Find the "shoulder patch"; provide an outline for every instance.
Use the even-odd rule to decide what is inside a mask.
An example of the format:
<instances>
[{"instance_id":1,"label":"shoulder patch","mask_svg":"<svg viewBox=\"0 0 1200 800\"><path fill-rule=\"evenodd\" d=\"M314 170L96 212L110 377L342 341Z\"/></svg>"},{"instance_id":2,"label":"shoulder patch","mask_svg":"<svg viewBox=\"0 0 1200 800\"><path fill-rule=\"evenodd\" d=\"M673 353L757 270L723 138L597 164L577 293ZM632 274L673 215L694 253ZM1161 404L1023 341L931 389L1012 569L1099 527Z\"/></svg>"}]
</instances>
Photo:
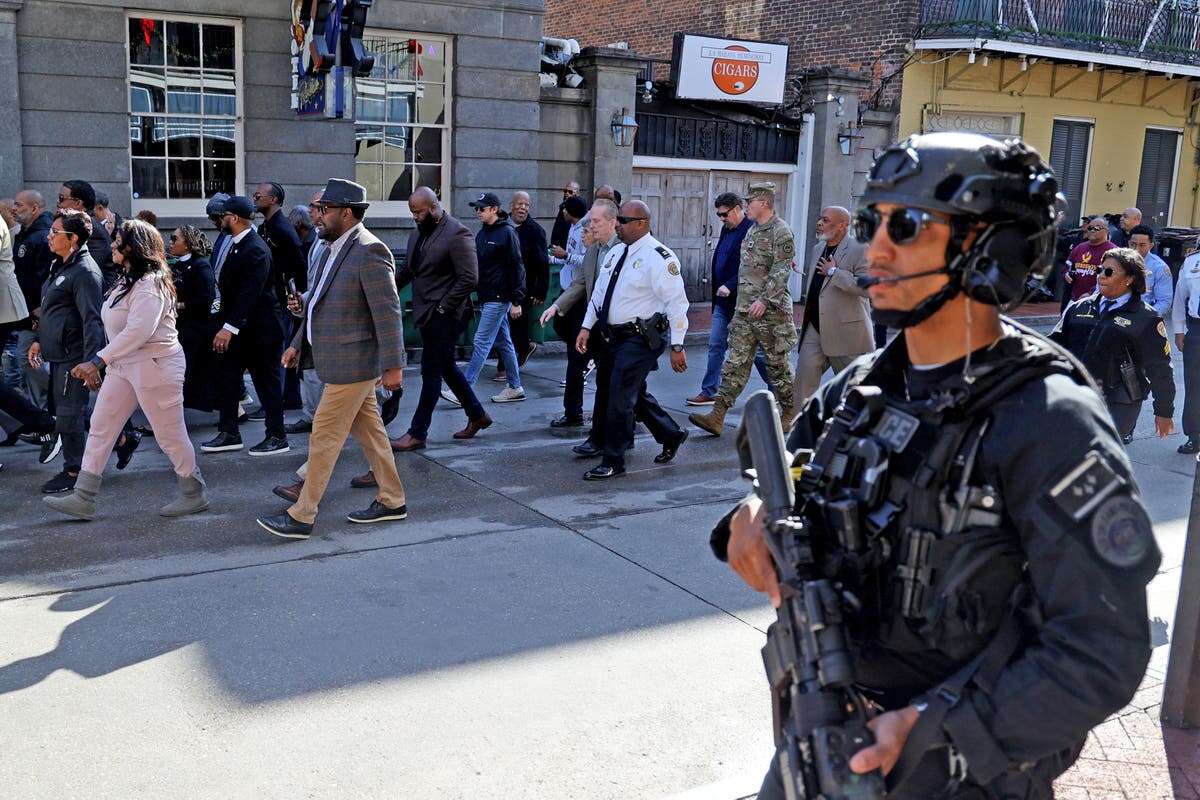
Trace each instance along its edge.
<instances>
[{"instance_id":1,"label":"shoulder patch","mask_svg":"<svg viewBox=\"0 0 1200 800\"><path fill-rule=\"evenodd\" d=\"M1099 507L1108 498L1127 484L1110 466L1102 454L1096 451L1090 451L1083 460L1050 489L1048 495L1054 505L1074 522L1080 522Z\"/></svg>"},{"instance_id":2,"label":"shoulder patch","mask_svg":"<svg viewBox=\"0 0 1200 800\"><path fill-rule=\"evenodd\" d=\"M665 259L670 259L674 257L670 250L663 246L659 245L655 247L656 252Z\"/></svg>"},{"instance_id":3,"label":"shoulder patch","mask_svg":"<svg viewBox=\"0 0 1200 800\"><path fill-rule=\"evenodd\" d=\"M667 263L667 269L669 274L673 276L680 276L680 267L676 261L672 260Z\"/></svg>"},{"instance_id":4,"label":"shoulder patch","mask_svg":"<svg viewBox=\"0 0 1200 800\"><path fill-rule=\"evenodd\" d=\"M1158 333L1165 338L1167 335L1167 330L1164 322L1161 319L1158 323L1157 328Z\"/></svg>"},{"instance_id":5,"label":"shoulder patch","mask_svg":"<svg viewBox=\"0 0 1200 800\"><path fill-rule=\"evenodd\" d=\"M1130 568L1140 563L1150 551L1153 540L1153 528L1142 505L1130 496L1124 494L1107 498L1093 516L1091 527L1091 538L1093 547L1104 562L1118 568Z\"/></svg>"}]
</instances>

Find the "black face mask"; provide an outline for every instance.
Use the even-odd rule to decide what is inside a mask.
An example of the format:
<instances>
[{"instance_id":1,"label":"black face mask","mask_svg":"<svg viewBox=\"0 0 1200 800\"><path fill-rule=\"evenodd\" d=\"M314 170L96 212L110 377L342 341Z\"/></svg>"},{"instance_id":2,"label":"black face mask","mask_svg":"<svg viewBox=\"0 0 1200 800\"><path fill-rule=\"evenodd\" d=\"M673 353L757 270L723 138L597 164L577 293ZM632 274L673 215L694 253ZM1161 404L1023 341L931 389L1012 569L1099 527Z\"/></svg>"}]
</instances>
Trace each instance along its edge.
<instances>
[{"instance_id":1,"label":"black face mask","mask_svg":"<svg viewBox=\"0 0 1200 800\"><path fill-rule=\"evenodd\" d=\"M417 223L417 227L420 232L427 235L435 229L439 220L435 217L433 213L429 213Z\"/></svg>"}]
</instances>

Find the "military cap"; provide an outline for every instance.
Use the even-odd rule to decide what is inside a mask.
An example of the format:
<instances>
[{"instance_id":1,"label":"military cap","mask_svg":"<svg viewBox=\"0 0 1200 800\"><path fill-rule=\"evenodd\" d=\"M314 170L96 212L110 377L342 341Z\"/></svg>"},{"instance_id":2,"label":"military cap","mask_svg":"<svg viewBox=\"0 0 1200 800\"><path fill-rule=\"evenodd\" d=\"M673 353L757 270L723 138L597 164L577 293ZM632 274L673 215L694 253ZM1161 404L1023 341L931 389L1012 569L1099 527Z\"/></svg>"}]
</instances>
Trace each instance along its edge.
<instances>
[{"instance_id":1,"label":"military cap","mask_svg":"<svg viewBox=\"0 0 1200 800\"><path fill-rule=\"evenodd\" d=\"M754 199L773 199L776 191L776 186L774 182L768 181L750 183L746 199L748 201Z\"/></svg>"}]
</instances>

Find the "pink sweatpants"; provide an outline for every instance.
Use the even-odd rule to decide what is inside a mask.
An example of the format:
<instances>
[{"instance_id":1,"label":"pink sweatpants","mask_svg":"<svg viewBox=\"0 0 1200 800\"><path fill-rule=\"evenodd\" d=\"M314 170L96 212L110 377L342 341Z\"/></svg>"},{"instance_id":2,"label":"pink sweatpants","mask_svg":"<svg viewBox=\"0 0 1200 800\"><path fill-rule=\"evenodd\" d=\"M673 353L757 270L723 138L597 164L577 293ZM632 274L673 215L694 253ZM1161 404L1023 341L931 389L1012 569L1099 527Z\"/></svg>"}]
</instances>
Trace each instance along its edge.
<instances>
[{"instance_id":1,"label":"pink sweatpants","mask_svg":"<svg viewBox=\"0 0 1200 800\"><path fill-rule=\"evenodd\" d=\"M106 371L91 418L82 469L97 476L101 474L126 421L138 406L142 408L154 432L155 441L172 462L177 475L185 477L194 473L197 467L195 453L185 425L183 402L183 383L186 361L181 352L164 358L150 359L127 365L113 365Z\"/></svg>"}]
</instances>

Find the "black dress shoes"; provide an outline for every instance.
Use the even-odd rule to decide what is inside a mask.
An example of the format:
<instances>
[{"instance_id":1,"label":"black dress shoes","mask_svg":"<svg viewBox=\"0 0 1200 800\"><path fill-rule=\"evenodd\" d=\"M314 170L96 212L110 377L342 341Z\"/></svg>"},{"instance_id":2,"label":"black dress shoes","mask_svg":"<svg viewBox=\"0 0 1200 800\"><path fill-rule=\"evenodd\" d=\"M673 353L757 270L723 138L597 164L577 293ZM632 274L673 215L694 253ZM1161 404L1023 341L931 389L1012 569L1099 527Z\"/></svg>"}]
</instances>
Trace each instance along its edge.
<instances>
[{"instance_id":1,"label":"black dress shoes","mask_svg":"<svg viewBox=\"0 0 1200 800\"><path fill-rule=\"evenodd\" d=\"M282 437L272 436L268 436L261 442L248 450L250 456L264 456L280 454L289 452L290 448L287 438Z\"/></svg>"},{"instance_id":2,"label":"black dress shoes","mask_svg":"<svg viewBox=\"0 0 1200 800\"><path fill-rule=\"evenodd\" d=\"M350 513L346 516L347 521L352 523L367 524L379 522L404 520L407 516L407 509L405 504L397 508L389 508L375 499L367 509Z\"/></svg>"},{"instance_id":3,"label":"black dress shoes","mask_svg":"<svg viewBox=\"0 0 1200 800\"><path fill-rule=\"evenodd\" d=\"M285 434L297 434L308 433L312 431L312 420L299 420L295 422L285 424L284 428Z\"/></svg>"},{"instance_id":4,"label":"black dress shoes","mask_svg":"<svg viewBox=\"0 0 1200 800\"><path fill-rule=\"evenodd\" d=\"M584 457L595 457L601 455L603 451L602 448L597 445L590 440L585 440L584 442L573 447L572 450L577 456Z\"/></svg>"},{"instance_id":5,"label":"black dress shoes","mask_svg":"<svg viewBox=\"0 0 1200 800\"><path fill-rule=\"evenodd\" d=\"M626 469L622 466L618 467L599 465L585 473L584 480L594 481L608 479L625 473Z\"/></svg>"},{"instance_id":6,"label":"black dress shoes","mask_svg":"<svg viewBox=\"0 0 1200 800\"><path fill-rule=\"evenodd\" d=\"M663 464L670 463L675 457L679 448L688 439L688 432L684 429L677 441L672 444L664 445L660 454L654 457L654 462L658 464Z\"/></svg>"},{"instance_id":7,"label":"black dress shoes","mask_svg":"<svg viewBox=\"0 0 1200 800\"><path fill-rule=\"evenodd\" d=\"M1177 453L1182 454L1196 454L1200 449L1200 443L1194 438L1190 437L1185 441L1186 442L1177 448Z\"/></svg>"},{"instance_id":8,"label":"black dress shoes","mask_svg":"<svg viewBox=\"0 0 1200 800\"><path fill-rule=\"evenodd\" d=\"M286 511L281 514L273 516L258 518L257 523L265 530L277 537L289 539L306 539L310 537L313 529L313 525L300 522L293 518Z\"/></svg>"},{"instance_id":9,"label":"black dress shoes","mask_svg":"<svg viewBox=\"0 0 1200 800\"><path fill-rule=\"evenodd\" d=\"M564 415L555 419L550 422L550 428L581 427L584 423L584 419L582 416L574 417Z\"/></svg>"},{"instance_id":10,"label":"black dress shoes","mask_svg":"<svg viewBox=\"0 0 1200 800\"><path fill-rule=\"evenodd\" d=\"M240 435L231 434L224 432L219 432L216 437L201 445L201 451L205 453L211 453L242 450L243 445Z\"/></svg>"}]
</instances>

